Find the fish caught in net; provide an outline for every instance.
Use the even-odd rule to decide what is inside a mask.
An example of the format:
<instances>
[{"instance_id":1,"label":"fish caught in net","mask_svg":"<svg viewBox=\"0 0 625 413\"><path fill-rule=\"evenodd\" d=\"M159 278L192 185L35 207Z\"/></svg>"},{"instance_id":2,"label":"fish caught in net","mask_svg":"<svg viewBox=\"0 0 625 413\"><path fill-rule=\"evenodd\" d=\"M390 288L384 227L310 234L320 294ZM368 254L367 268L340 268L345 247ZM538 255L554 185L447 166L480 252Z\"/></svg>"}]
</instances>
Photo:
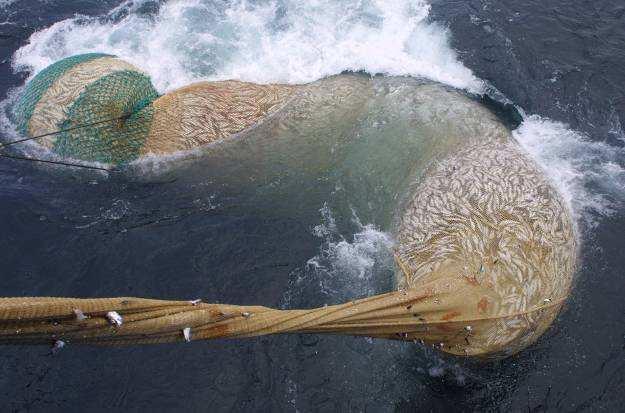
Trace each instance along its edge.
<instances>
[{"instance_id":1,"label":"fish caught in net","mask_svg":"<svg viewBox=\"0 0 625 413\"><path fill-rule=\"evenodd\" d=\"M323 187L331 188L333 207L343 211L356 210L394 235L395 291L322 308L299 310L275 310L264 307L123 298L97 299L52 298L0 298L0 343L44 344L59 340L70 343L125 344L252 336L281 333L337 333L405 340L418 340L455 355L495 358L512 355L536 341L554 321L570 292L577 256L575 230L568 206L537 165L528 158L513 139L509 130L486 108L463 93L426 80L345 74L304 85L261 85L236 81L202 82L158 96L146 74L116 58L104 55L84 55L62 61L34 77L14 111L22 132L32 137L58 129L70 130L44 139L41 143L64 157L124 165L145 155L161 155L197 149L204 153L193 166L221 173L228 182L274 200L275 209L263 213L294 213L303 187L324 194ZM115 120L92 128L71 128L109 118Z\"/></svg>"}]
</instances>

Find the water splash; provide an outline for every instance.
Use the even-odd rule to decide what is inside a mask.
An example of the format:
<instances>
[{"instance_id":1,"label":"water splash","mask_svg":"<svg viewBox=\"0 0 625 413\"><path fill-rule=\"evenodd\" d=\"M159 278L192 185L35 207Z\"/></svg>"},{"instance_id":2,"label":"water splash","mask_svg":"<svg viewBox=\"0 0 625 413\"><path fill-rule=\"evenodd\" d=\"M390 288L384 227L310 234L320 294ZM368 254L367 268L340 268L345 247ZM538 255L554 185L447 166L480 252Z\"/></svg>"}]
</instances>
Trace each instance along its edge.
<instances>
[{"instance_id":1,"label":"water splash","mask_svg":"<svg viewBox=\"0 0 625 413\"><path fill-rule=\"evenodd\" d=\"M328 206L324 205L320 211L323 217L322 224L313 228L313 234L321 238L323 242L320 254L308 260L308 265L318 271L322 271L333 277L346 277L351 280L357 280L364 282L370 280L374 273L374 269L377 264L386 267L392 267L392 258L391 249L393 245L393 240L389 234L381 231L372 224L363 225L354 213L353 222L359 231L353 234L351 241L347 239L338 231L336 223Z\"/></svg>"},{"instance_id":2,"label":"water splash","mask_svg":"<svg viewBox=\"0 0 625 413\"><path fill-rule=\"evenodd\" d=\"M339 230L332 212L328 206L321 208L321 223L312 229L312 234L321 239L321 243L318 254L308 260L304 267L295 270L291 277L291 284L283 298L281 306L285 308L302 303L292 303L293 297L310 296L313 292L319 294L326 304L343 302L348 299L374 294L379 287L381 280L386 285L391 278L394 270L392 254L393 240L389 233L381 231L372 224L362 225L354 212L352 222L355 229L353 235L345 237Z\"/></svg>"},{"instance_id":3,"label":"water splash","mask_svg":"<svg viewBox=\"0 0 625 413\"><path fill-rule=\"evenodd\" d=\"M455 52L449 46L449 32L439 25L427 21L429 6L425 1L403 2L377 0L371 1L345 1L323 0L304 2L295 0L251 1L238 0L228 4L207 0L181 0L164 3L154 13L146 13L141 6L144 2L128 1L109 13L106 18L77 17L59 22L32 35L28 44L16 52L13 61L16 70L30 70L35 73L61 58L80 53L98 51L118 55L144 69L151 75L157 87L164 91L196 81L232 78L263 83L275 82L304 83L348 70L395 75L421 76L479 93L483 83L460 63Z\"/></svg>"},{"instance_id":4,"label":"water splash","mask_svg":"<svg viewBox=\"0 0 625 413\"><path fill-rule=\"evenodd\" d=\"M558 188L578 219L591 226L596 224L595 218L612 214L625 200L625 168L623 164L624 150L598 141L593 141L579 132L569 129L567 125L537 116L533 115L526 118L519 128L513 132L514 137L542 168Z\"/></svg>"}]
</instances>

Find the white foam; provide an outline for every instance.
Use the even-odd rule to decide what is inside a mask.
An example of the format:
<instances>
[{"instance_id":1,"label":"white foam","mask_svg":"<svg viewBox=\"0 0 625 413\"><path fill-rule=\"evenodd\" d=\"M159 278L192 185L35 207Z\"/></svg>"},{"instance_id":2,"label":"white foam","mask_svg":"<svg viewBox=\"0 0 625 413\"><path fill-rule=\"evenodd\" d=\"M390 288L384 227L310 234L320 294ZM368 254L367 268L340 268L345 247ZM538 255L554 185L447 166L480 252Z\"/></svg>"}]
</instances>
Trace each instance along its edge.
<instances>
[{"instance_id":1,"label":"white foam","mask_svg":"<svg viewBox=\"0 0 625 413\"><path fill-rule=\"evenodd\" d=\"M96 51L115 54L148 71L159 90L165 91L202 79L210 80L232 78L263 83L275 82L298 83L308 82L347 70L362 70L372 73L421 76L476 92L482 90L482 83L457 58L448 41L449 33L438 25L427 21L430 6L423 0L407 3L379 0L369 1L351 0L347 1L323 0L306 1L292 0L251 2L238 0L226 5L206 0L178 0L163 4L155 17L139 14L137 2L128 1L109 14L116 17L124 7L130 12L125 18L106 20L81 16L59 22L32 35L27 44L15 53L13 64L18 70L29 68L35 73L61 58L76 54Z\"/></svg>"},{"instance_id":2,"label":"white foam","mask_svg":"<svg viewBox=\"0 0 625 413\"><path fill-rule=\"evenodd\" d=\"M526 118L519 128L513 132L514 137L543 169L560 191L578 218L586 218L588 223L592 223L592 216L597 214L605 216L610 214L625 200L625 170L622 165L623 150L602 142L593 141L583 134L570 129L567 125L534 115Z\"/></svg>"},{"instance_id":3,"label":"white foam","mask_svg":"<svg viewBox=\"0 0 625 413\"><path fill-rule=\"evenodd\" d=\"M352 241L344 240L334 243L329 243L325 251L333 266L340 274L349 274L360 279L365 279L373 268L377 259L388 254L392 245L392 242L389 234L379 231L375 226L368 224L363 227L361 231L353 235Z\"/></svg>"},{"instance_id":4,"label":"white foam","mask_svg":"<svg viewBox=\"0 0 625 413\"><path fill-rule=\"evenodd\" d=\"M374 287L374 278L376 266L382 269L392 269L392 247L394 243L392 237L388 233L381 231L373 224L362 225L353 212L353 222L357 230L350 239L346 239L339 231L331 211L326 204L320 211L322 215L322 223L313 228L313 234L321 238L323 242L318 255L310 259L307 264L308 268L321 277L320 281L321 287L330 293L338 289L362 293L371 292Z\"/></svg>"}]
</instances>

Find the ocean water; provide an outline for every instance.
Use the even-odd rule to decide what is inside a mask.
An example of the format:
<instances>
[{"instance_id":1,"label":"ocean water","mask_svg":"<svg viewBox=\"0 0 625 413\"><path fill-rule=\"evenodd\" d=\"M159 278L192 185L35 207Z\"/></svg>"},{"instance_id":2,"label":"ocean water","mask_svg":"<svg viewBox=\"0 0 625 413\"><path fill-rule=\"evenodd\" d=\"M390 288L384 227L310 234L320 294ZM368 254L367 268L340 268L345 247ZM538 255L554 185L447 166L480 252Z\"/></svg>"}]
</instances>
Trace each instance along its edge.
<instances>
[{"instance_id":1,"label":"ocean water","mask_svg":"<svg viewBox=\"0 0 625 413\"><path fill-rule=\"evenodd\" d=\"M617 1L419 1L313 0L236 1L184 0L158 1L17 0L0 2L0 126L4 141L17 137L6 112L27 80L55 60L78 53L94 51L113 53L147 70L161 93L198 80L238 79L257 82L305 83L345 71L423 77L515 106L523 118L512 134L558 187L573 210L581 238L581 261L572 298L556 323L536 345L513 358L487 365L448 359L418 345L345 337L291 336L121 349L70 347L53 357L46 348L4 348L1 356L0 397L9 410L177 410L398 411L454 409L473 410L618 410L625 398L625 287L623 245L625 187L624 152L625 84L625 7ZM243 200L234 192L197 179L181 179L167 171L174 159L147 159L134 165L148 180L0 160L2 295L201 297L208 301L255 304L286 308L319 305L388 289L390 236L354 213L348 225L337 225L333 211L326 206L303 218L239 213ZM33 144L18 149L29 155L50 156Z\"/></svg>"}]
</instances>

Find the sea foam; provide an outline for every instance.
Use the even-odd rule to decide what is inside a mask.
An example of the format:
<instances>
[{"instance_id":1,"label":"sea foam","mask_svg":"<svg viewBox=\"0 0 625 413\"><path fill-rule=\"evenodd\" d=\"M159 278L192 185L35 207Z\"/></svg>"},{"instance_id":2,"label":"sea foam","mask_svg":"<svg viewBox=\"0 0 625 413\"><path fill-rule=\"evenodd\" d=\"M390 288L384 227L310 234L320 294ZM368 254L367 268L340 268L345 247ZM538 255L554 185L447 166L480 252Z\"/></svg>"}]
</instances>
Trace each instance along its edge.
<instances>
[{"instance_id":1,"label":"sea foam","mask_svg":"<svg viewBox=\"0 0 625 413\"><path fill-rule=\"evenodd\" d=\"M599 141L594 141L583 134L571 129L567 125L535 115L525 117L522 124L513 132L513 136L534 160L539 164L550 179L557 187L572 210L577 221L581 220L593 227L597 222L597 216L606 216L612 214L625 200L625 170L622 164L625 155L624 150Z\"/></svg>"},{"instance_id":2,"label":"sea foam","mask_svg":"<svg viewBox=\"0 0 625 413\"><path fill-rule=\"evenodd\" d=\"M456 54L448 45L449 32L438 25L428 21L429 5L423 1L408 2L384 1L346 1L320 0L303 2L296 0L270 1L234 1L228 5L208 0L177 0L162 4L156 13L144 13L141 4L147 2L127 1L103 18L93 18L81 16L59 22L32 35L28 44L16 52L12 63L17 70L30 70L34 74L61 58L80 53L96 51L115 54L146 70L162 92L196 81L232 78L263 83L306 83L347 70L394 75L417 75L476 92L482 91L482 83L457 58Z\"/></svg>"}]
</instances>

